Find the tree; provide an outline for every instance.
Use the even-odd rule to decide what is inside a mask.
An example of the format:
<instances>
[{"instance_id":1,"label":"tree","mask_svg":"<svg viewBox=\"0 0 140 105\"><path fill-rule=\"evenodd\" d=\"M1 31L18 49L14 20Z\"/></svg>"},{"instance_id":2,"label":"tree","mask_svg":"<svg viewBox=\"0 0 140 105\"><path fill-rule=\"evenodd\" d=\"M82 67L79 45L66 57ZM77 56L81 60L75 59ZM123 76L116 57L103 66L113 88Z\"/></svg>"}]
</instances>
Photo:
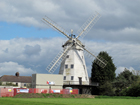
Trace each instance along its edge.
<instances>
[{"instance_id":1,"label":"tree","mask_svg":"<svg viewBox=\"0 0 140 105\"><path fill-rule=\"evenodd\" d=\"M122 96L136 96L134 97L140 96L140 84L137 84L132 86L128 88L123 89L121 92L120 92Z\"/></svg>"},{"instance_id":2,"label":"tree","mask_svg":"<svg viewBox=\"0 0 140 105\"><path fill-rule=\"evenodd\" d=\"M138 78L138 76L134 75L132 72L125 68L124 71L119 74L116 78L114 82L115 85L116 83L116 87L118 87L122 89L123 88L125 88L131 86L131 84L135 82Z\"/></svg>"},{"instance_id":3,"label":"tree","mask_svg":"<svg viewBox=\"0 0 140 105\"><path fill-rule=\"evenodd\" d=\"M132 70L132 73L137 76L140 76L140 70Z\"/></svg>"},{"instance_id":4,"label":"tree","mask_svg":"<svg viewBox=\"0 0 140 105\"><path fill-rule=\"evenodd\" d=\"M111 82L106 81L103 85L100 86L100 95L106 95L111 96L115 95L115 91L114 90Z\"/></svg>"},{"instance_id":5,"label":"tree","mask_svg":"<svg viewBox=\"0 0 140 105\"><path fill-rule=\"evenodd\" d=\"M98 82L100 84L104 84L105 81L113 81L114 80L116 75L115 72L116 68L113 62L113 60L111 56L109 56L107 52L101 52L98 54L98 58L100 56L101 57L107 61L107 65L103 68L99 66L94 62L92 64L92 68L91 72L92 70L91 77L91 81L94 82Z\"/></svg>"},{"instance_id":6,"label":"tree","mask_svg":"<svg viewBox=\"0 0 140 105\"><path fill-rule=\"evenodd\" d=\"M131 86L140 85L140 70L132 70L132 72L135 78L132 84L133 85Z\"/></svg>"},{"instance_id":7,"label":"tree","mask_svg":"<svg viewBox=\"0 0 140 105\"><path fill-rule=\"evenodd\" d=\"M92 89L92 94L102 94L106 92L101 90L105 90L101 87L105 87L105 83L110 82L112 82L115 78L116 74L115 73L116 68L113 62L113 61L112 57L107 54L109 53L102 51L104 52L100 52L98 55L99 58L99 56L101 57L107 61L107 65L103 68L97 65L95 62L96 58L92 64L91 77L91 82L97 82L99 83L99 87L96 87ZM112 91L111 89L110 91Z\"/></svg>"},{"instance_id":8,"label":"tree","mask_svg":"<svg viewBox=\"0 0 140 105\"><path fill-rule=\"evenodd\" d=\"M116 95L120 95L121 92L124 88L125 90L123 92L123 94L127 94L124 92L128 92L126 90L129 90L125 88L131 87L134 83L135 85L137 81L139 77L139 76L133 74L132 72L125 68L124 71L119 74L113 82L114 86L116 89L116 93L119 93Z\"/></svg>"},{"instance_id":9,"label":"tree","mask_svg":"<svg viewBox=\"0 0 140 105\"><path fill-rule=\"evenodd\" d=\"M0 81L0 85L2 85L1 79Z\"/></svg>"}]
</instances>

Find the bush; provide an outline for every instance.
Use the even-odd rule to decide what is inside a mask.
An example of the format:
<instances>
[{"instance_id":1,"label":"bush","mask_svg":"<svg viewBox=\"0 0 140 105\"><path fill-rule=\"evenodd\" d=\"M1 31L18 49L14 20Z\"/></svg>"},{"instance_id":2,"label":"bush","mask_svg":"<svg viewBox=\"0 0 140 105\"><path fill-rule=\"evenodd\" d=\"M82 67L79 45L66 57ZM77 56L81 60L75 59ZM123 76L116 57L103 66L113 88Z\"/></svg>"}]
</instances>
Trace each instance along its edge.
<instances>
[{"instance_id":1,"label":"bush","mask_svg":"<svg viewBox=\"0 0 140 105\"><path fill-rule=\"evenodd\" d=\"M115 95L115 92L113 88L111 83L107 81L108 82L105 82L102 86L101 84L99 91L100 89L100 95L104 95L111 96Z\"/></svg>"},{"instance_id":2,"label":"bush","mask_svg":"<svg viewBox=\"0 0 140 105\"><path fill-rule=\"evenodd\" d=\"M137 96L135 97L140 96L140 85L136 85L134 86L128 90L128 95L131 96Z\"/></svg>"},{"instance_id":3,"label":"bush","mask_svg":"<svg viewBox=\"0 0 140 105\"><path fill-rule=\"evenodd\" d=\"M0 80L0 85L2 85L2 82Z\"/></svg>"},{"instance_id":4,"label":"bush","mask_svg":"<svg viewBox=\"0 0 140 105\"><path fill-rule=\"evenodd\" d=\"M126 88L121 91L121 95L124 96L134 96L135 97L140 96L140 84L138 84L131 87L127 88Z\"/></svg>"},{"instance_id":5,"label":"bush","mask_svg":"<svg viewBox=\"0 0 140 105\"><path fill-rule=\"evenodd\" d=\"M120 93L121 96L127 96L130 88L127 88L123 89Z\"/></svg>"}]
</instances>

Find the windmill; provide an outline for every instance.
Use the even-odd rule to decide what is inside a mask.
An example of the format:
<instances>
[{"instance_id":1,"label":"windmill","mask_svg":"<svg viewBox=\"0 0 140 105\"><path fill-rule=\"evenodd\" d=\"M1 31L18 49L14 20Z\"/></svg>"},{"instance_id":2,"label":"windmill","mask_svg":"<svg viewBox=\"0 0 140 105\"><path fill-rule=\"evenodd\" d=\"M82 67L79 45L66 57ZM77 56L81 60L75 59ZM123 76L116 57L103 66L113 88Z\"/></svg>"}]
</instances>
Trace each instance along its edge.
<instances>
[{"instance_id":1,"label":"windmill","mask_svg":"<svg viewBox=\"0 0 140 105\"><path fill-rule=\"evenodd\" d=\"M94 60L99 66L103 68L106 66L107 62L103 59L100 57L95 56L87 47L83 44L82 43L78 38L80 37L84 37L89 31L96 22L100 17L100 14L96 12L96 14L92 15L82 26L78 31L78 36L77 36L73 34L73 30L71 30L71 34L70 34L64 29L57 24L49 18L46 15L42 20L43 22L59 32L63 35L67 37L68 39L62 47L63 47L63 50L58 53L58 54L48 66L46 69L49 73L53 73L57 68L60 64L61 62L60 71L59 69L59 74L63 74L64 78L64 84L66 84L70 82L72 84L80 84L78 83L82 82L82 84L88 85L89 83L88 75L83 52L85 51L93 61L93 57L96 59Z\"/></svg>"}]
</instances>

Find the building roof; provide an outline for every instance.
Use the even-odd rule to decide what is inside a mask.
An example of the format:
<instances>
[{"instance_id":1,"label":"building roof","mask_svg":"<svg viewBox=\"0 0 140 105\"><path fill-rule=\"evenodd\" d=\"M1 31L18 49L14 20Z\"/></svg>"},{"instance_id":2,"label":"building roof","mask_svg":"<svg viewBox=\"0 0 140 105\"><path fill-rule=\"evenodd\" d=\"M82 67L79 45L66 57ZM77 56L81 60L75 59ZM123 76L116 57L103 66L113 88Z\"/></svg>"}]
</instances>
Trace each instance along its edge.
<instances>
[{"instance_id":1,"label":"building roof","mask_svg":"<svg viewBox=\"0 0 140 105\"><path fill-rule=\"evenodd\" d=\"M1 82L18 82L27 83L31 83L32 81L32 77L30 76L18 76L8 75L4 75L0 78L1 80Z\"/></svg>"}]
</instances>

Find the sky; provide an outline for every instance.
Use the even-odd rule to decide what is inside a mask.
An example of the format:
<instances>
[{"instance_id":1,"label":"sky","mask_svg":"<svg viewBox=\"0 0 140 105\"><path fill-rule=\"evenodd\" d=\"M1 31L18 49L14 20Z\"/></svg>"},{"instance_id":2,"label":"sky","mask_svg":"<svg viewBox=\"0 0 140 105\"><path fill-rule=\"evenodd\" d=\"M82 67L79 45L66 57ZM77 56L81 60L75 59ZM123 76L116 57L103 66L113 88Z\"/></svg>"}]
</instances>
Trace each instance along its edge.
<instances>
[{"instance_id":1,"label":"sky","mask_svg":"<svg viewBox=\"0 0 140 105\"><path fill-rule=\"evenodd\" d=\"M19 0L0 0L0 76L5 75L15 75L16 72L19 72L21 76L30 76L35 73L47 73L46 68L57 54L62 50L62 46L67 40L67 38L42 22L41 20L46 16L50 18L70 33L72 28L75 35L78 35L77 32L80 27L85 23L87 19L97 11L101 16L100 18L92 28L86 35L85 37L80 39L85 45L93 51L96 56L101 51L105 51L111 56L116 67L116 76L126 68L130 70L140 70L140 8L140 0ZM92 61L85 57L89 76L90 78ZM59 66L58 69L53 73L58 74L59 70Z\"/></svg>"}]
</instances>

